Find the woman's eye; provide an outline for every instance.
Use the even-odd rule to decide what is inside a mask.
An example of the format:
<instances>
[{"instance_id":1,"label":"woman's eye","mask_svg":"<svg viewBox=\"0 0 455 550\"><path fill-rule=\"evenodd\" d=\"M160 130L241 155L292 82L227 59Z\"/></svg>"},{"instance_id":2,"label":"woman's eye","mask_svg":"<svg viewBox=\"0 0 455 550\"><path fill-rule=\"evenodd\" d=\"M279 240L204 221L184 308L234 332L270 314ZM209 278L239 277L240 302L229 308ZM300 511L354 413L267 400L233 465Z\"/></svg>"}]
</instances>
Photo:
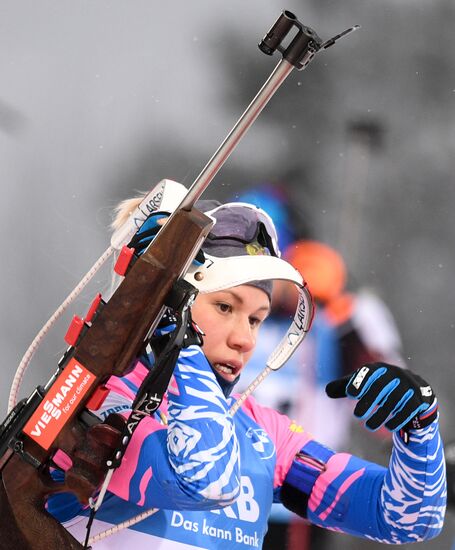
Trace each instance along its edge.
<instances>
[{"instance_id":1,"label":"woman's eye","mask_svg":"<svg viewBox=\"0 0 455 550\"><path fill-rule=\"evenodd\" d=\"M217 303L217 306L219 310L223 313L227 313L231 311L232 309L231 305L226 303Z\"/></svg>"},{"instance_id":2,"label":"woman's eye","mask_svg":"<svg viewBox=\"0 0 455 550\"><path fill-rule=\"evenodd\" d=\"M260 326L261 322L262 322L261 319L253 317L251 318L250 319L250 324L252 327L256 327Z\"/></svg>"}]
</instances>

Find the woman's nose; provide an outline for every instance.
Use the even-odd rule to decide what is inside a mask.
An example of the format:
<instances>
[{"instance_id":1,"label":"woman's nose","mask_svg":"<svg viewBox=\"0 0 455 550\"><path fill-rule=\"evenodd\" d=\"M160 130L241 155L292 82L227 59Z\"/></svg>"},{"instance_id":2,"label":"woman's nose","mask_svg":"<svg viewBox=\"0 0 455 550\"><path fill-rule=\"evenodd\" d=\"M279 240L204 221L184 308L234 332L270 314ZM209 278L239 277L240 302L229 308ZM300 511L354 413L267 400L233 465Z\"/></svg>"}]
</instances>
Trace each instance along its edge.
<instances>
[{"instance_id":1,"label":"woman's nose","mask_svg":"<svg viewBox=\"0 0 455 550\"><path fill-rule=\"evenodd\" d=\"M255 347L256 341L248 319L248 322L241 322L239 321L233 324L230 333L228 343L231 348L236 349L245 353L251 351Z\"/></svg>"}]
</instances>

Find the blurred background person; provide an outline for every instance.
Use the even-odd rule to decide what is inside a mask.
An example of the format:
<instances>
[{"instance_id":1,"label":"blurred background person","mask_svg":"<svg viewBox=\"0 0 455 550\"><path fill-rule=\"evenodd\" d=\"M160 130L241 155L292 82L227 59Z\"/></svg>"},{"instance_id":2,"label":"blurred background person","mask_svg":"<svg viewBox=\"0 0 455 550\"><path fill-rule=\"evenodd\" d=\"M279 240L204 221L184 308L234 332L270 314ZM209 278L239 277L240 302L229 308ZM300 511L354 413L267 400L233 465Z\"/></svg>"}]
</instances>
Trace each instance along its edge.
<instances>
[{"instance_id":1,"label":"blurred background person","mask_svg":"<svg viewBox=\"0 0 455 550\"><path fill-rule=\"evenodd\" d=\"M380 459L383 443L390 447L390 435L384 430L379 430L380 441L375 442L358 431L353 420L353 404L348 400L342 403L331 400L325 393L325 385L334 378L352 373L366 363L381 361L405 366L401 351L402 345L398 329L389 309L376 293L368 289L347 291L348 275L346 265L342 257L335 249L324 243L313 240L300 240L293 243L282 254L304 276L315 302L315 315L311 331L298 352L299 367L296 381L293 417L306 429L330 447L346 451L355 448L358 453ZM304 523L300 518L292 517L289 529L289 549L295 549L306 543L309 548L333 548L333 534ZM294 298L289 293L294 291L285 286L280 301L288 311Z\"/></svg>"},{"instance_id":2,"label":"blurred background person","mask_svg":"<svg viewBox=\"0 0 455 550\"><path fill-rule=\"evenodd\" d=\"M364 287L356 291L348 291L348 270L340 253L327 244L306 237L310 233L301 218L294 213L284 186L273 184L262 184L234 197L238 202L250 202L272 213L280 241L284 243L282 256L299 271L307 282L316 305L316 312L312 329L298 351L282 369L258 387L255 394L259 400L292 416L325 443L338 450L345 448L349 444L347 434L349 421L338 426L328 426L323 411L331 418L334 406L339 413L339 404L325 396L324 386L332 379L352 372L366 362L383 361L405 366L402 356L402 344L398 329L389 309L376 293ZM274 346L295 310L296 295L291 285L275 283L273 294L273 311L262 336L261 352L254 355L254 372L256 376L263 369L269 352ZM346 411L349 420L352 413Z\"/></svg>"},{"instance_id":3,"label":"blurred background person","mask_svg":"<svg viewBox=\"0 0 455 550\"><path fill-rule=\"evenodd\" d=\"M289 246L282 255L301 272L307 282L316 304L316 312L311 331L298 350L281 370L272 374L258 388L255 393L258 400L277 407L291 416L300 425L330 447L340 450L351 450L355 447L357 452L377 457L384 443L383 438L376 442L362 434L352 442L352 405L351 401L339 402L329 399L325 393L325 386L330 380L351 373L366 362L383 361L404 365L401 353L401 341L396 324L389 310L379 297L370 290L363 289L356 292L346 291L347 273L345 264L339 253L326 244L311 240L299 240ZM269 536L271 550L279 541L288 540L288 548L329 548L332 537L330 532L325 532L290 515L276 512L272 517ZM268 320L261 336L260 354L253 358L251 365L258 374L264 367L267 356L283 333L283 327L289 324L296 296L290 286L284 284L275 284L272 316ZM381 431L388 447L389 437Z\"/></svg>"},{"instance_id":4,"label":"blurred background person","mask_svg":"<svg viewBox=\"0 0 455 550\"><path fill-rule=\"evenodd\" d=\"M324 243L312 240L299 240L288 247L282 254L305 278L316 305L316 310L312 328L306 340L301 347L298 393L294 414L297 420L326 444L339 450L349 448L349 428L352 416L349 401L345 410L340 409L340 404L328 398L325 393L325 386L334 377L347 375L368 362L382 361L404 366L401 351L401 339L392 314L384 303L373 291L366 289L351 292L346 289L348 276L344 260L335 249ZM339 421L336 425L326 420L335 414ZM292 302L291 297L284 295L281 299L282 303Z\"/></svg>"},{"instance_id":5,"label":"blurred background person","mask_svg":"<svg viewBox=\"0 0 455 550\"><path fill-rule=\"evenodd\" d=\"M325 387L329 381L352 372L367 362L384 361L404 366L401 352L402 344L396 324L390 311L381 299L371 290L347 291L348 271L342 256L331 246L315 240L295 237L310 233L303 224L297 225L284 188L278 185L264 184L235 197L239 202L251 202L274 213L280 240L285 242L283 257L299 271L307 282L316 305L316 312L311 330L298 350L281 370L273 373L256 389L255 396L261 402L291 416L299 426L313 434L323 443L337 450L349 450L355 446L357 452L363 453L368 446L370 458L377 458L382 442L373 444L362 433L354 445L351 439L352 413L353 405L348 399L343 402L335 401L326 396ZM240 382L243 390L263 369L268 356L278 343L295 310L296 295L291 284L275 282L271 315L263 328L257 352L251 360L249 378ZM288 541L288 549L323 548L330 544L331 534L307 524L277 506L272 515L265 547L271 549ZM390 440L384 429L383 437Z\"/></svg>"}]
</instances>

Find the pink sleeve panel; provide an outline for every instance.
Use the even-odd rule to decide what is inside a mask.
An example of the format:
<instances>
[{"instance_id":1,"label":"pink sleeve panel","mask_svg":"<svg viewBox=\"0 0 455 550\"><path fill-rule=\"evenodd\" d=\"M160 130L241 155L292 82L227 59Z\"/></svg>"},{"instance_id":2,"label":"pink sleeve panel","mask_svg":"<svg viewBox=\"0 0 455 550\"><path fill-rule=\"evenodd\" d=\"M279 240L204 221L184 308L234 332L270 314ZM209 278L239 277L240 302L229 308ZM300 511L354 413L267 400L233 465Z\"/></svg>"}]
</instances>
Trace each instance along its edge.
<instances>
[{"instance_id":1,"label":"pink sleeve panel","mask_svg":"<svg viewBox=\"0 0 455 550\"><path fill-rule=\"evenodd\" d=\"M263 428L272 440L276 448L276 462L274 478L274 488L278 487L282 485L296 454L305 444L314 439L310 434L304 431L302 427L285 415L281 414L275 410L261 405L252 397L248 397L241 409Z\"/></svg>"},{"instance_id":2,"label":"pink sleeve panel","mask_svg":"<svg viewBox=\"0 0 455 550\"><path fill-rule=\"evenodd\" d=\"M337 453L330 458L326 464L326 471L318 477L311 493L308 505L310 510L315 513L323 501L327 506L319 512L318 516L321 521L326 520L328 516L341 498L355 481L365 473L365 467L354 471L343 481L335 491L335 480L345 471L352 456L347 453Z\"/></svg>"},{"instance_id":3,"label":"pink sleeve panel","mask_svg":"<svg viewBox=\"0 0 455 550\"><path fill-rule=\"evenodd\" d=\"M116 469L109 485L109 490L125 500L129 500L129 489L132 478L136 472L144 440L153 433L159 430L166 429L160 422L153 417L147 417L142 419L134 432L133 437L127 448L120 467ZM150 370L139 361L136 365L128 374L121 378L112 376L109 380L106 385L110 390L132 401L134 400L137 390ZM150 468L143 473L143 478L139 483L142 502L145 498L145 490L153 473ZM162 408L167 409L166 399L162 403ZM128 417L128 411L124 411L121 415Z\"/></svg>"},{"instance_id":4,"label":"pink sleeve panel","mask_svg":"<svg viewBox=\"0 0 455 550\"><path fill-rule=\"evenodd\" d=\"M120 467L115 470L111 481L109 485L109 490L125 500L129 500L129 489L131 481L137 469L143 443L151 434L159 430L168 429L152 417L147 417L141 420L133 435L132 439L128 446ZM153 473L150 468L143 473L143 479L139 482L139 486L143 489L142 499L145 499L145 489Z\"/></svg>"},{"instance_id":5,"label":"pink sleeve panel","mask_svg":"<svg viewBox=\"0 0 455 550\"><path fill-rule=\"evenodd\" d=\"M141 385L145 377L149 371L149 369L143 365L139 360L135 367L126 375L120 378L115 376L111 376L106 385L110 390L127 398L127 399L134 400L138 389Z\"/></svg>"}]
</instances>

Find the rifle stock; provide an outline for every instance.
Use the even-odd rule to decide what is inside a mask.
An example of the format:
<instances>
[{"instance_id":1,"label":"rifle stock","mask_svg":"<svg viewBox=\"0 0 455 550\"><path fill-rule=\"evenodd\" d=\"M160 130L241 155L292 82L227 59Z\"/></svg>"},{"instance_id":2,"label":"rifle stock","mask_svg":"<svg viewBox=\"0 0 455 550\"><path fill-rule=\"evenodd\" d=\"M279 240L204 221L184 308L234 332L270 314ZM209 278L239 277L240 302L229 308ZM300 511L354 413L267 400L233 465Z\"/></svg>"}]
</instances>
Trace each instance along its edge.
<instances>
[{"instance_id":1,"label":"rifle stock","mask_svg":"<svg viewBox=\"0 0 455 550\"><path fill-rule=\"evenodd\" d=\"M45 388L39 387L24 405L19 408L15 420L5 427L0 435L2 454L0 458L0 469L4 468L15 449L27 463L27 471L31 463L41 474L56 450L60 449L71 455L84 433L84 423L78 419L93 395L112 375L121 376L126 373L143 349L146 338L160 320L168 297L176 281L183 275L195 256L213 224L213 220L193 208L189 210L178 209L163 227L143 255L139 257L111 298L95 316L91 325L69 351L57 378L53 377ZM16 461L16 468L20 470L21 461Z\"/></svg>"}]
</instances>

